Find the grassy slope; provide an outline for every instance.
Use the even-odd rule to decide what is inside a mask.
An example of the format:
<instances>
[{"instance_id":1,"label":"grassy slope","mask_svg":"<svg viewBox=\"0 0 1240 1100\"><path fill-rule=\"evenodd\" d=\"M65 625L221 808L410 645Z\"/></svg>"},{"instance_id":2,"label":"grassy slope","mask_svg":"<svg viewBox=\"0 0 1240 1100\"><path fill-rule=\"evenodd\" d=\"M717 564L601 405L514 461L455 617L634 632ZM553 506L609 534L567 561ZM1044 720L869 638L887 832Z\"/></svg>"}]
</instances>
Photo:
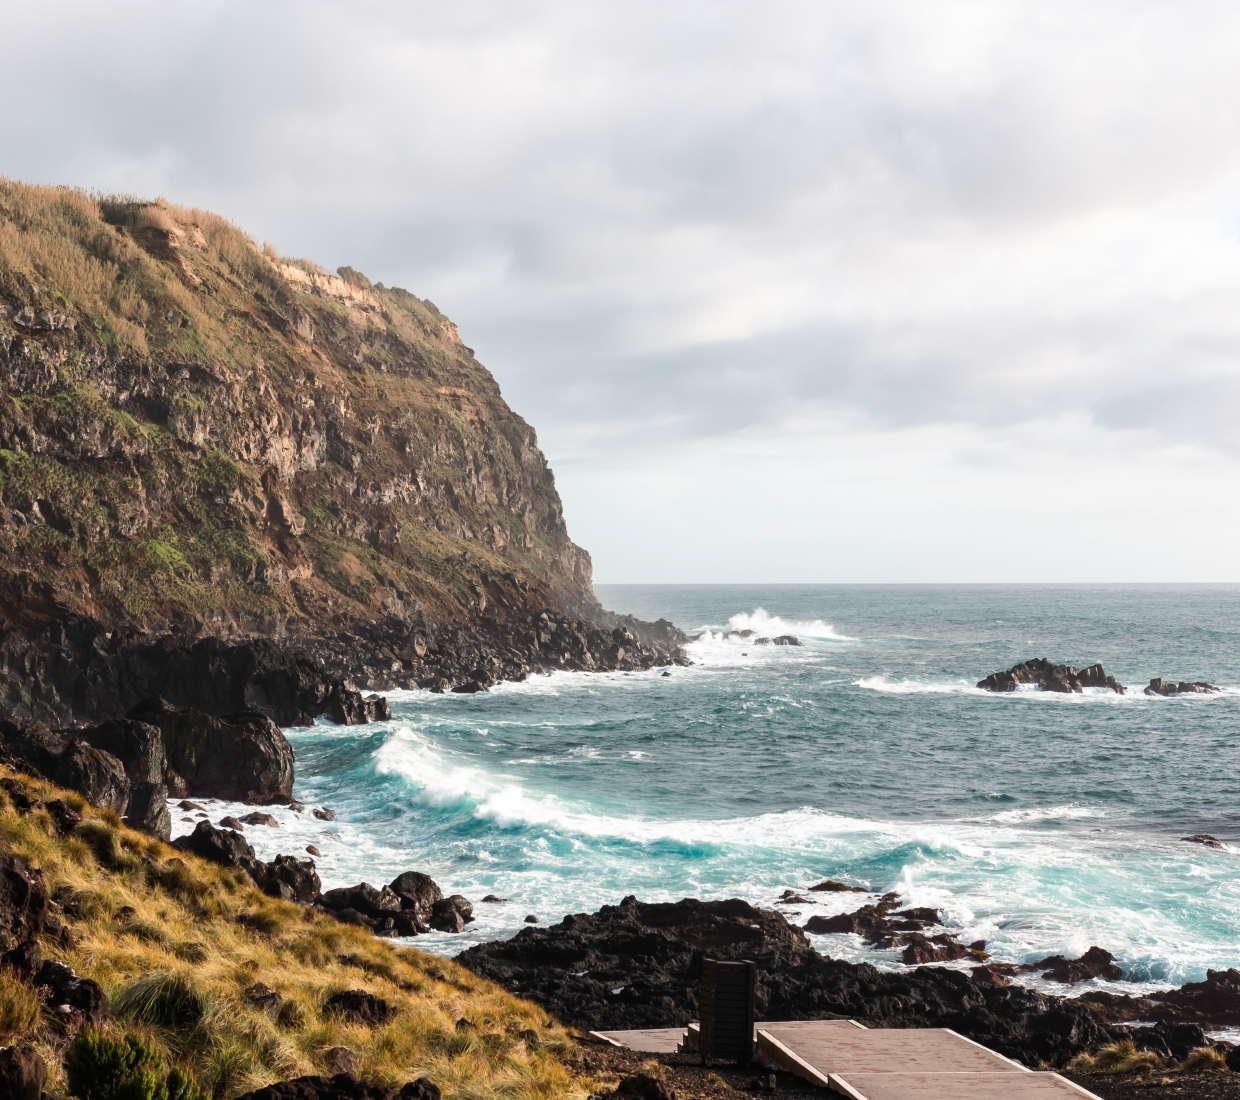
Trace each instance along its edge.
<instances>
[{"instance_id":1,"label":"grassy slope","mask_svg":"<svg viewBox=\"0 0 1240 1100\"><path fill-rule=\"evenodd\" d=\"M0 179L0 591L0 619L31 619L73 610L110 622L155 626L220 623L341 625L380 614L393 598L418 599L436 619L463 618L505 572L509 602L533 585L528 603L590 601L589 558L567 538L554 482L530 427L507 407L494 380L433 304L344 268L340 279L305 261L285 261L218 216L169 204L100 200L68 188L35 187ZM24 526L11 518L41 500L52 503L47 523Z\"/></svg>"},{"instance_id":2,"label":"grassy slope","mask_svg":"<svg viewBox=\"0 0 1240 1100\"><path fill-rule=\"evenodd\" d=\"M83 824L68 838L54 838L45 811L20 816L0 790L0 844L42 871L50 896L63 905L74 945L68 949L44 937L45 957L61 960L105 988L118 1015L108 1027L149 1036L171 1063L191 1069L203 1086L223 1099L277 1080L327 1070L322 1052L345 1045L365 1058L362 1078L394 1086L425 1075L442 1087L446 1097L517 1098L580 1096L595 1090L594 1081L570 1078L559 1059L572 1040L536 1006L516 998L449 961L391 944L310 910L265 897L240 876L120 826L114 815L86 806L78 795L17 775L41 799L60 797L83 813ZM0 975L0 1046L21 1040L35 1044L50 1066L49 1091L63 1091L62 1045L54 1033L38 1025L38 1003L33 991L7 974ZM201 1020L172 1025L139 1008L120 1009L142 989L162 982L177 975L197 993L205 1008ZM400 1015L383 1027L354 1026L320 1014L324 998L346 989L366 989L397 1007ZM278 1022L244 1002L244 990L258 981L283 994L286 1006ZM456 1027L462 1018L473 1022L475 1029Z\"/></svg>"}]
</instances>

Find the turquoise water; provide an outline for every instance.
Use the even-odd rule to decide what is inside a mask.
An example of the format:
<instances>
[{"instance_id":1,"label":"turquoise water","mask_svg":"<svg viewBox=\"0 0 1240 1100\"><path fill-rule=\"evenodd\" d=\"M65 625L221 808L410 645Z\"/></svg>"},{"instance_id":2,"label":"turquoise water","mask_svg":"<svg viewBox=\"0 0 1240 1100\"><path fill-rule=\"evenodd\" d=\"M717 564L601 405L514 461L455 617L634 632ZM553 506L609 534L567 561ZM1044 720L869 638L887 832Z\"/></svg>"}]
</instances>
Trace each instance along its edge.
<instances>
[{"instance_id":1,"label":"turquoise water","mask_svg":"<svg viewBox=\"0 0 1240 1100\"><path fill-rule=\"evenodd\" d=\"M1113 952L1136 988L1200 979L1208 967L1240 965L1240 587L613 586L598 589L603 605L650 619L665 616L691 632L747 627L801 637L803 648L776 648L708 637L690 647L694 667L628 675L559 674L473 696L394 694L392 722L364 727L288 730L297 755L297 795L340 814L331 824L281 811L282 829L252 828L246 833L264 858L315 843L325 887L422 870L475 901L479 920L466 934L419 937L418 946L451 954L476 941L514 934L527 913L547 922L634 894L649 900L740 896L769 907L783 891L830 877L904 894L913 904L939 906L965 942L984 938L996 959L1021 961L1099 944ZM971 686L985 674L1039 654L1078 666L1098 661L1137 693L988 695ZM1155 675L1224 684L1224 695L1170 699L1145 697L1139 689ZM899 967L896 951L874 951L848 935L814 937L828 954ZM856 906L856 895L792 907L795 921ZM1178 839L1199 831L1237 842L1236 850L1211 851ZM511 899L504 905L476 904L488 892Z\"/></svg>"}]
</instances>

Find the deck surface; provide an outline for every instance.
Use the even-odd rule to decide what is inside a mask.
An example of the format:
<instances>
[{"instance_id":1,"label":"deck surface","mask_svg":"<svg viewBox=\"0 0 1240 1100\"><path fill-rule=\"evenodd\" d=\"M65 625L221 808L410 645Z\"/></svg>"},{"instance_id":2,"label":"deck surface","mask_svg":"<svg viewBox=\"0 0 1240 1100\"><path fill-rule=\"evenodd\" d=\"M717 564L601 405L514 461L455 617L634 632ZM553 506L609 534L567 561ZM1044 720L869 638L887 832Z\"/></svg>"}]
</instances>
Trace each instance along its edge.
<instances>
[{"instance_id":1,"label":"deck surface","mask_svg":"<svg viewBox=\"0 0 1240 1100\"><path fill-rule=\"evenodd\" d=\"M608 1032L596 1031L589 1033L621 1047L640 1052L659 1053L673 1053L677 1051L686 1034L686 1028L673 1028L669 1029L646 1029Z\"/></svg>"},{"instance_id":2,"label":"deck surface","mask_svg":"<svg viewBox=\"0 0 1240 1100\"><path fill-rule=\"evenodd\" d=\"M1094 1095L1051 1072L1034 1072L947 1029L867 1029L846 1021L802 1021L757 1024L757 1051L780 1068L854 1100L1032 1100L1087 1098Z\"/></svg>"}]
</instances>

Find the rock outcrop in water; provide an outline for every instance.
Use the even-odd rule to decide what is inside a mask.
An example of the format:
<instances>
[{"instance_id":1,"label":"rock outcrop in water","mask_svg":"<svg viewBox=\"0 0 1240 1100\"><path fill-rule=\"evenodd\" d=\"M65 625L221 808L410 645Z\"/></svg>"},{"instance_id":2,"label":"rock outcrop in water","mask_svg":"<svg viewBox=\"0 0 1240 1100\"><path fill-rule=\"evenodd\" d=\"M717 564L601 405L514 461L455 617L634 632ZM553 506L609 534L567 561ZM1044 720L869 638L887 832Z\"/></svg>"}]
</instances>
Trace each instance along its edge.
<instances>
[{"instance_id":1,"label":"rock outcrop in water","mask_svg":"<svg viewBox=\"0 0 1240 1100\"><path fill-rule=\"evenodd\" d=\"M1018 664L1007 670L995 672L975 684L980 689L997 692L1012 692L1024 685L1034 685L1044 691L1063 693L1080 693L1086 688L1106 688L1123 695L1125 687L1106 673L1102 665L1097 663L1082 669L1071 666L1054 664L1047 659L1039 657Z\"/></svg>"},{"instance_id":2,"label":"rock outcrop in water","mask_svg":"<svg viewBox=\"0 0 1240 1100\"><path fill-rule=\"evenodd\" d=\"M702 957L754 960L758 966L757 1009L759 1019L853 1018L881 1027L948 1027L1028 1065L1062 1065L1077 1052L1102 1046L1112 1038L1084 1006L1017 985L973 980L968 973L941 967L920 967L909 972L892 973L828 958L812 948L802 932L776 912L754 908L742 900L644 904L629 896L618 906L604 906L597 914L573 914L554 926L525 928L510 940L477 945L456 958L475 972L543 1005L566 1022L588 1030L682 1026L695 1018Z\"/></svg>"},{"instance_id":3,"label":"rock outcrop in water","mask_svg":"<svg viewBox=\"0 0 1240 1100\"><path fill-rule=\"evenodd\" d=\"M1161 678L1152 678L1143 693L1147 695L1159 695L1164 697L1174 694L1202 694L1219 693L1222 689L1204 681L1186 682L1182 681L1178 683L1165 681Z\"/></svg>"},{"instance_id":4,"label":"rock outcrop in water","mask_svg":"<svg viewBox=\"0 0 1240 1100\"><path fill-rule=\"evenodd\" d=\"M903 945L902 961L910 965L952 961L969 957L982 961L987 958L984 941L977 941L967 946L960 943L955 935L942 928L941 910L925 907L901 909L897 893L886 893L875 903L866 905L852 912L828 917L816 915L807 920L803 930L815 934L858 934L870 945L881 949ZM941 929L930 935L924 934L927 928Z\"/></svg>"}]
</instances>

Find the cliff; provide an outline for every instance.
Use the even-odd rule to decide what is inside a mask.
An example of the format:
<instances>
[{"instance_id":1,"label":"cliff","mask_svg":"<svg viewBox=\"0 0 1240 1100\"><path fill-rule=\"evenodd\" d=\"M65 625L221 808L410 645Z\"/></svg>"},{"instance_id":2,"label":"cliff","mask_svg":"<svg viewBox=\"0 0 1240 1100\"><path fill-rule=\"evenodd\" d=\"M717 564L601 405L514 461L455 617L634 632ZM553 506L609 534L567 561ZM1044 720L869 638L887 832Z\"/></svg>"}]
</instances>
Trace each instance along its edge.
<instances>
[{"instance_id":1,"label":"cliff","mask_svg":"<svg viewBox=\"0 0 1240 1100\"><path fill-rule=\"evenodd\" d=\"M465 624L486 612L499 618L547 609L594 616L590 557L569 539L554 480L531 427L507 406L494 379L434 304L343 267L335 276L304 260L286 260L213 213L156 202L93 198L80 191L0 181L0 627L33 630L68 616L145 633L318 637L389 619Z\"/></svg>"}]
</instances>

